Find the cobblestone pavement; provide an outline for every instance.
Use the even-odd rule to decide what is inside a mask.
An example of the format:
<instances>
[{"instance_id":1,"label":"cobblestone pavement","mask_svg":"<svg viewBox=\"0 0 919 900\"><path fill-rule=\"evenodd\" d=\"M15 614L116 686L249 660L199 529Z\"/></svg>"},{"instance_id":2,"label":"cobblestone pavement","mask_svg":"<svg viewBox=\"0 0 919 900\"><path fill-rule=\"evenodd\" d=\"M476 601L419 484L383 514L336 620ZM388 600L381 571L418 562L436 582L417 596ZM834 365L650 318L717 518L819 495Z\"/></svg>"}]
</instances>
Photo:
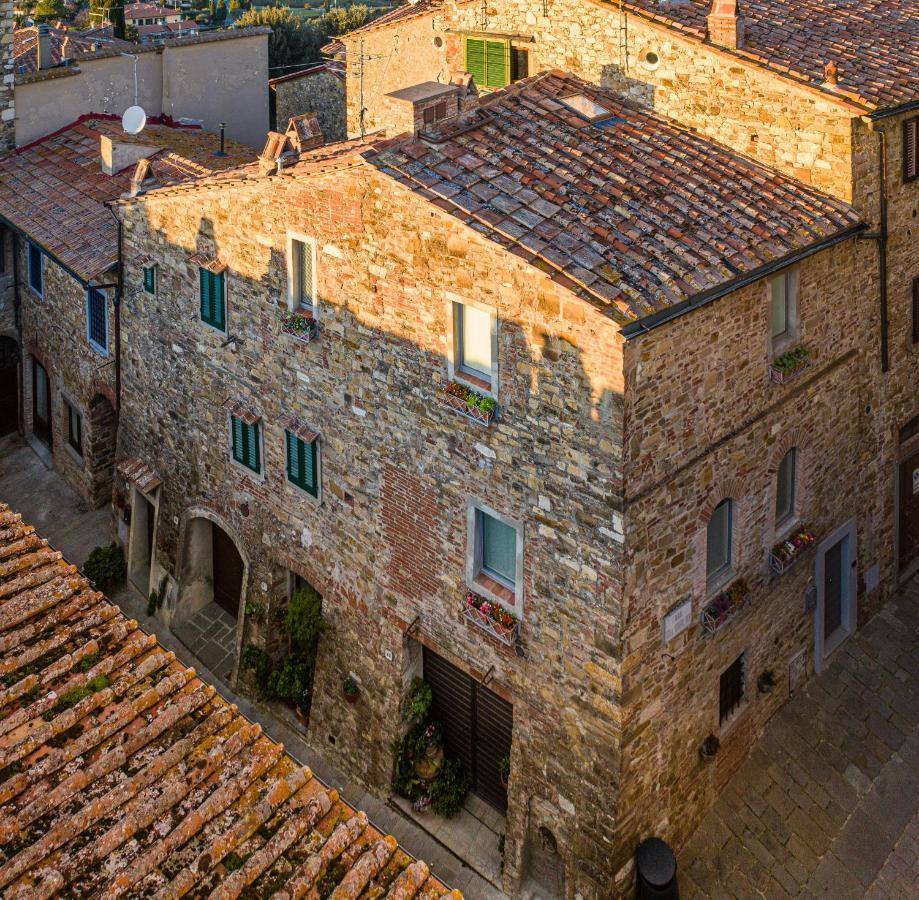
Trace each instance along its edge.
<instances>
[{"instance_id":1,"label":"cobblestone pavement","mask_svg":"<svg viewBox=\"0 0 919 900\"><path fill-rule=\"evenodd\" d=\"M843 900L850 898L919 898L919 639L919 579L915 579L839 651L827 669L777 713L755 748L679 856L681 897L752 898L816 897Z\"/></svg>"},{"instance_id":2,"label":"cobblestone pavement","mask_svg":"<svg viewBox=\"0 0 919 900\"><path fill-rule=\"evenodd\" d=\"M109 595L128 616L137 620L145 631L156 634L162 647L176 653L177 658L188 665L194 665L202 679L215 686L224 698L237 705L241 713L252 721L259 722L270 737L282 743L287 751L302 764L307 764L323 783L338 787L345 801L364 811L379 830L394 835L407 852L426 861L441 880L462 892L468 900L507 900L507 896L483 877L492 873L474 869L435 837L420 827L393 804L367 791L363 785L349 780L306 742L294 721L283 721L263 706L257 706L233 691L225 675L226 666L217 671L212 670L156 619L146 616L146 599L131 587L125 587ZM55 471L50 470L20 438L14 436L0 440L0 498L15 510L72 563L82 566L91 548L110 541L110 510L88 511Z\"/></svg>"},{"instance_id":3,"label":"cobblestone pavement","mask_svg":"<svg viewBox=\"0 0 919 900\"><path fill-rule=\"evenodd\" d=\"M195 655L210 670L228 680L232 677L232 671L235 654L237 620L216 603L212 601L186 621L178 624L172 628L174 633Z\"/></svg>"}]
</instances>

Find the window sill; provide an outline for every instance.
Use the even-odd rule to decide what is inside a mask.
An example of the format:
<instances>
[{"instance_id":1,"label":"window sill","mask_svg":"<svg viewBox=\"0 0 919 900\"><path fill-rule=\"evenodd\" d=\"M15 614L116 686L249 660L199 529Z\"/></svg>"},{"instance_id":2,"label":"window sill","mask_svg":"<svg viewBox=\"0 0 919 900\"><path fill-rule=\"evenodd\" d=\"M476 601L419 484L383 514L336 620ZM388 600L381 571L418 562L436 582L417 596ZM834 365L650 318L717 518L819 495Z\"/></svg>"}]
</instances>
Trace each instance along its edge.
<instances>
[{"instance_id":1,"label":"window sill","mask_svg":"<svg viewBox=\"0 0 919 900\"><path fill-rule=\"evenodd\" d=\"M102 357L106 358L109 356L109 352L107 348L102 347L91 340L88 340L87 342L90 348L97 354Z\"/></svg>"},{"instance_id":2,"label":"window sill","mask_svg":"<svg viewBox=\"0 0 919 900\"><path fill-rule=\"evenodd\" d=\"M458 370L454 374L454 381L464 384L485 395L493 396L493 382L491 379L483 378L466 371Z\"/></svg>"},{"instance_id":3,"label":"window sill","mask_svg":"<svg viewBox=\"0 0 919 900\"><path fill-rule=\"evenodd\" d=\"M74 462L82 468L84 465L84 457L73 447L68 443L64 442L64 446L65 452L69 455Z\"/></svg>"},{"instance_id":4,"label":"window sill","mask_svg":"<svg viewBox=\"0 0 919 900\"><path fill-rule=\"evenodd\" d=\"M731 712L725 720L720 723L717 733L720 741L724 741L734 731L738 724L744 717L751 705L750 699L745 696L738 706Z\"/></svg>"},{"instance_id":5,"label":"window sill","mask_svg":"<svg viewBox=\"0 0 919 900\"><path fill-rule=\"evenodd\" d=\"M517 598L515 590L504 585L484 573L480 572L473 580L472 588L490 600L498 602L516 615L520 615L517 606Z\"/></svg>"},{"instance_id":6,"label":"window sill","mask_svg":"<svg viewBox=\"0 0 919 900\"><path fill-rule=\"evenodd\" d=\"M265 471L257 472L235 459L230 455L230 465L241 474L247 477L252 481L258 483L263 483L266 479Z\"/></svg>"}]
</instances>

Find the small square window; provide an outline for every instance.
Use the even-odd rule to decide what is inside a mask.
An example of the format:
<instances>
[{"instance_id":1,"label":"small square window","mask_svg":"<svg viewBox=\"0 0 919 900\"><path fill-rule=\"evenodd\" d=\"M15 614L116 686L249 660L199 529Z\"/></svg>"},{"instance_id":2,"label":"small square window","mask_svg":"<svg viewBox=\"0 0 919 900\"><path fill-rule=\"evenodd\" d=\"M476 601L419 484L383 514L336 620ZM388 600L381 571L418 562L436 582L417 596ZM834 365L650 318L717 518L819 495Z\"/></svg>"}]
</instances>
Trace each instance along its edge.
<instances>
[{"instance_id":1,"label":"small square window","mask_svg":"<svg viewBox=\"0 0 919 900\"><path fill-rule=\"evenodd\" d=\"M80 456L82 456L82 417L80 413L66 398L64 401L67 413L67 444Z\"/></svg>"},{"instance_id":2,"label":"small square window","mask_svg":"<svg viewBox=\"0 0 919 900\"><path fill-rule=\"evenodd\" d=\"M794 338L797 332L797 309L798 271L796 267L783 271L770 280L770 311L771 319L770 326L773 345Z\"/></svg>"},{"instance_id":3,"label":"small square window","mask_svg":"<svg viewBox=\"0 0 919 900\"><path fill-rule=\"evenodd\" d=\"M260 432L259 422L247 423L241 418L231 415L232 448L232 456L235 461L245 466L257 474L261 474L262 470L261 463Z\"/></svg>"},{"instance_id":4,"label":"small square window","mask_svg":"<svg viewBox=\"0 0 919 900\"><path fill-rule=\"evenodd\" d=\"M311 241L305 239L290 237L288 246L289 286L288 285L290 309L302 309L313 310L315 303L315 244Z\"/></svg>"},{"instance_id":5,"label":"small square window","mask_svg":"<svg viewBox=\"0 0 919 900\"><path fill-rule=\"evenodd\" d=\"M786 453L781 462L777 474L777 483L775 516L776 524L779 525L789 520L794 516L797 469L797 450L793 448Z\"/></svg>"},{"instance_id":6,"label":"small square window","mask_svg":"<svg viewBox=\"0 0 919 900\"><path fill-rule=\"evenodd\" d=\"M156 267L152 265L143 268L143 283L144 291L149 294L156 294Z\"/></svg>"},{"instance_id":7,"label":"small square window","mask_svg":"<svg viewBox=\"0 0 919 900\"><path fill-rule=\"evenodd\" d=\"M490 390L492 385L493 373L493 318L491 312L463 303L454 303L454 348L455 370L470 379L479 387Z\"/></svg>"},{"instance_id":8,"label":"small square window","mask_svg":"<svg viewBox=\"0 0 919 900\"><path fill-rule=\"evenodd\" d=\"M43 278L44 256L40 249L33 243L29 240L28 245L28 276L30 288L41 298L43 294Z\"/></svg>"},{"instance_id":9,"label":"small square window","mask_svg":"<svg viewBox=\"0 0 919 900\"><path fill-rule=\"evenodd\" d=\"M287 465L287 476L289 481L315 497L318 496L318 457L317 438L307 442L291 431L285 430Z\"/></svg>"},{"instance_id":10,"label":"small square window","mask_svg":"<svg viewBox=\"0 0 919 900\"><path fill-rule=\"evenodd\" d=\"M743 653L720 675L719 694L719 723L723 723L730 718L738 711L746 696L746 666L745 653Z\"/></svg>"},{"instance_id":11,"label":"small square window","mask_svg":"<svg viewBox=\"0 0 919 900\"><path fill-rule=\"evenodd\" d=\"M202 321L220 331L226 331L226 314L225 281L223 272L216 274L201 266L199 270L200 280L200 312Z\"/></svg>"},{"instance_id":12,"label":"small square window","mask_svg":"<svg viewBox=\"0 0 919 900\"><path fill-rule=\"evenodd\" d=\"M105 292L97 288L90 288L87 294L87 337L89 342L96 350L104 355L108 355L108 300Z\"/></svg>"},{"instance_id":13,"label":"small square window","mask_svg":"<svg viewBox=\"0 0 919 900\"><path fill-rule=\"evenodd\" d=\"M713 581L731 571L732 562L733 502L729 498L719 503L712 515L707 527L706 558L706 573L708 581Z\"/></svg>"}]
</instances>

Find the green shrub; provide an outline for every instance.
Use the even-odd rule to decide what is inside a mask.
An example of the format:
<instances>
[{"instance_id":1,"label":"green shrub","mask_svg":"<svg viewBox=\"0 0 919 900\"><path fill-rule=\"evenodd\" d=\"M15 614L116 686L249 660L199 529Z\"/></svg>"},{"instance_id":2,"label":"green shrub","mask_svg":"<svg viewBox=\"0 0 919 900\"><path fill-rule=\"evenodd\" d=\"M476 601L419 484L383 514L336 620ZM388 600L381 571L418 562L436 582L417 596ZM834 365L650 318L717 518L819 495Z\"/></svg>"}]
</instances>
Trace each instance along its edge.
<instances>
[{"instance_id":1,"label":"green shrub","mask_svg":"<svg viewBox=\"0 0 919 900\"><path fill-rule=\"evenodd\" d=\"M414 677L403 702L403 717L410 721L419 721L424 719L428 714L433 698L432 690L429 684L419 677Z\"/></svg>"},{"instance_id":2,"label":"green shrub","mask_svg":"<svg viewBox=\"0 0 919 900\"><path fill-rule=\"evenodd\" d=\"M113 542L107 547L99 546L93 549L83 566L83 573L97 590L104 591L123 582L126 575L126 570L124 556L121 546Z\"/></svg>"},{"instance_id":3,"label":"green shrub","mask_svg":"<svg viewBox=\"0 0 919 900\"><path fill-rule=\"evenodd\" d=\"M161 607L165 597L167 582L167 575L163 574L157 589L151 591L148 599L147 612L147 616L154 616Z\"/></svg>"},{"instance_id":4,"label":"green shrub","mask_svg":"<svg viewBox=\"0 0 919 900\"><path fill-rule=\"evenodd\" d=\"M430 787L431 805L432 811L447 818L453 817L462 809L465 798L469 790L470 781L461 764L457 760L446 759L438 776Z\"/></svg>"},{"instance_id":5,"label":"green shrub","mask_svg":"<svg viewBox=\"0 0 919 900\"><path fill-rule=\"evenodd\" d=\"M327 627L321 616L322 600L321 596L312 586L305 586L294 591L290 599L284 621L284 627L290 641L291 655L300 661L311 666L314 664L320 635Z\"/></svg>"}]
</instances>

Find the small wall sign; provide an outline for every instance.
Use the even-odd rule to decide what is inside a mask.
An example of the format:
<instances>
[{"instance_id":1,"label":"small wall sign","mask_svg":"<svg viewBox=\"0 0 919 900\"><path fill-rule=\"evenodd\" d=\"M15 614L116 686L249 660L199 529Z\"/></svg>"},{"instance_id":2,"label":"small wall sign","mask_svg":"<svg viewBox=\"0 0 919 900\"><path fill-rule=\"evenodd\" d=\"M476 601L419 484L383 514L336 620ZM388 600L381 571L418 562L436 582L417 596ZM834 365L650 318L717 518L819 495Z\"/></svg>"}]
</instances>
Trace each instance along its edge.
<instances>
[{"instance_id":1,"label":"small wall sign","mask_svg":"<svg viewBox=\"0 0 919 900\"><path fill-rule=\"evenodd\" d=\"M665 615L663 621L663 640L665 644L669 642L689 627L692 622L692 598L686 598Z\"/></svg>"}]
</instances>

